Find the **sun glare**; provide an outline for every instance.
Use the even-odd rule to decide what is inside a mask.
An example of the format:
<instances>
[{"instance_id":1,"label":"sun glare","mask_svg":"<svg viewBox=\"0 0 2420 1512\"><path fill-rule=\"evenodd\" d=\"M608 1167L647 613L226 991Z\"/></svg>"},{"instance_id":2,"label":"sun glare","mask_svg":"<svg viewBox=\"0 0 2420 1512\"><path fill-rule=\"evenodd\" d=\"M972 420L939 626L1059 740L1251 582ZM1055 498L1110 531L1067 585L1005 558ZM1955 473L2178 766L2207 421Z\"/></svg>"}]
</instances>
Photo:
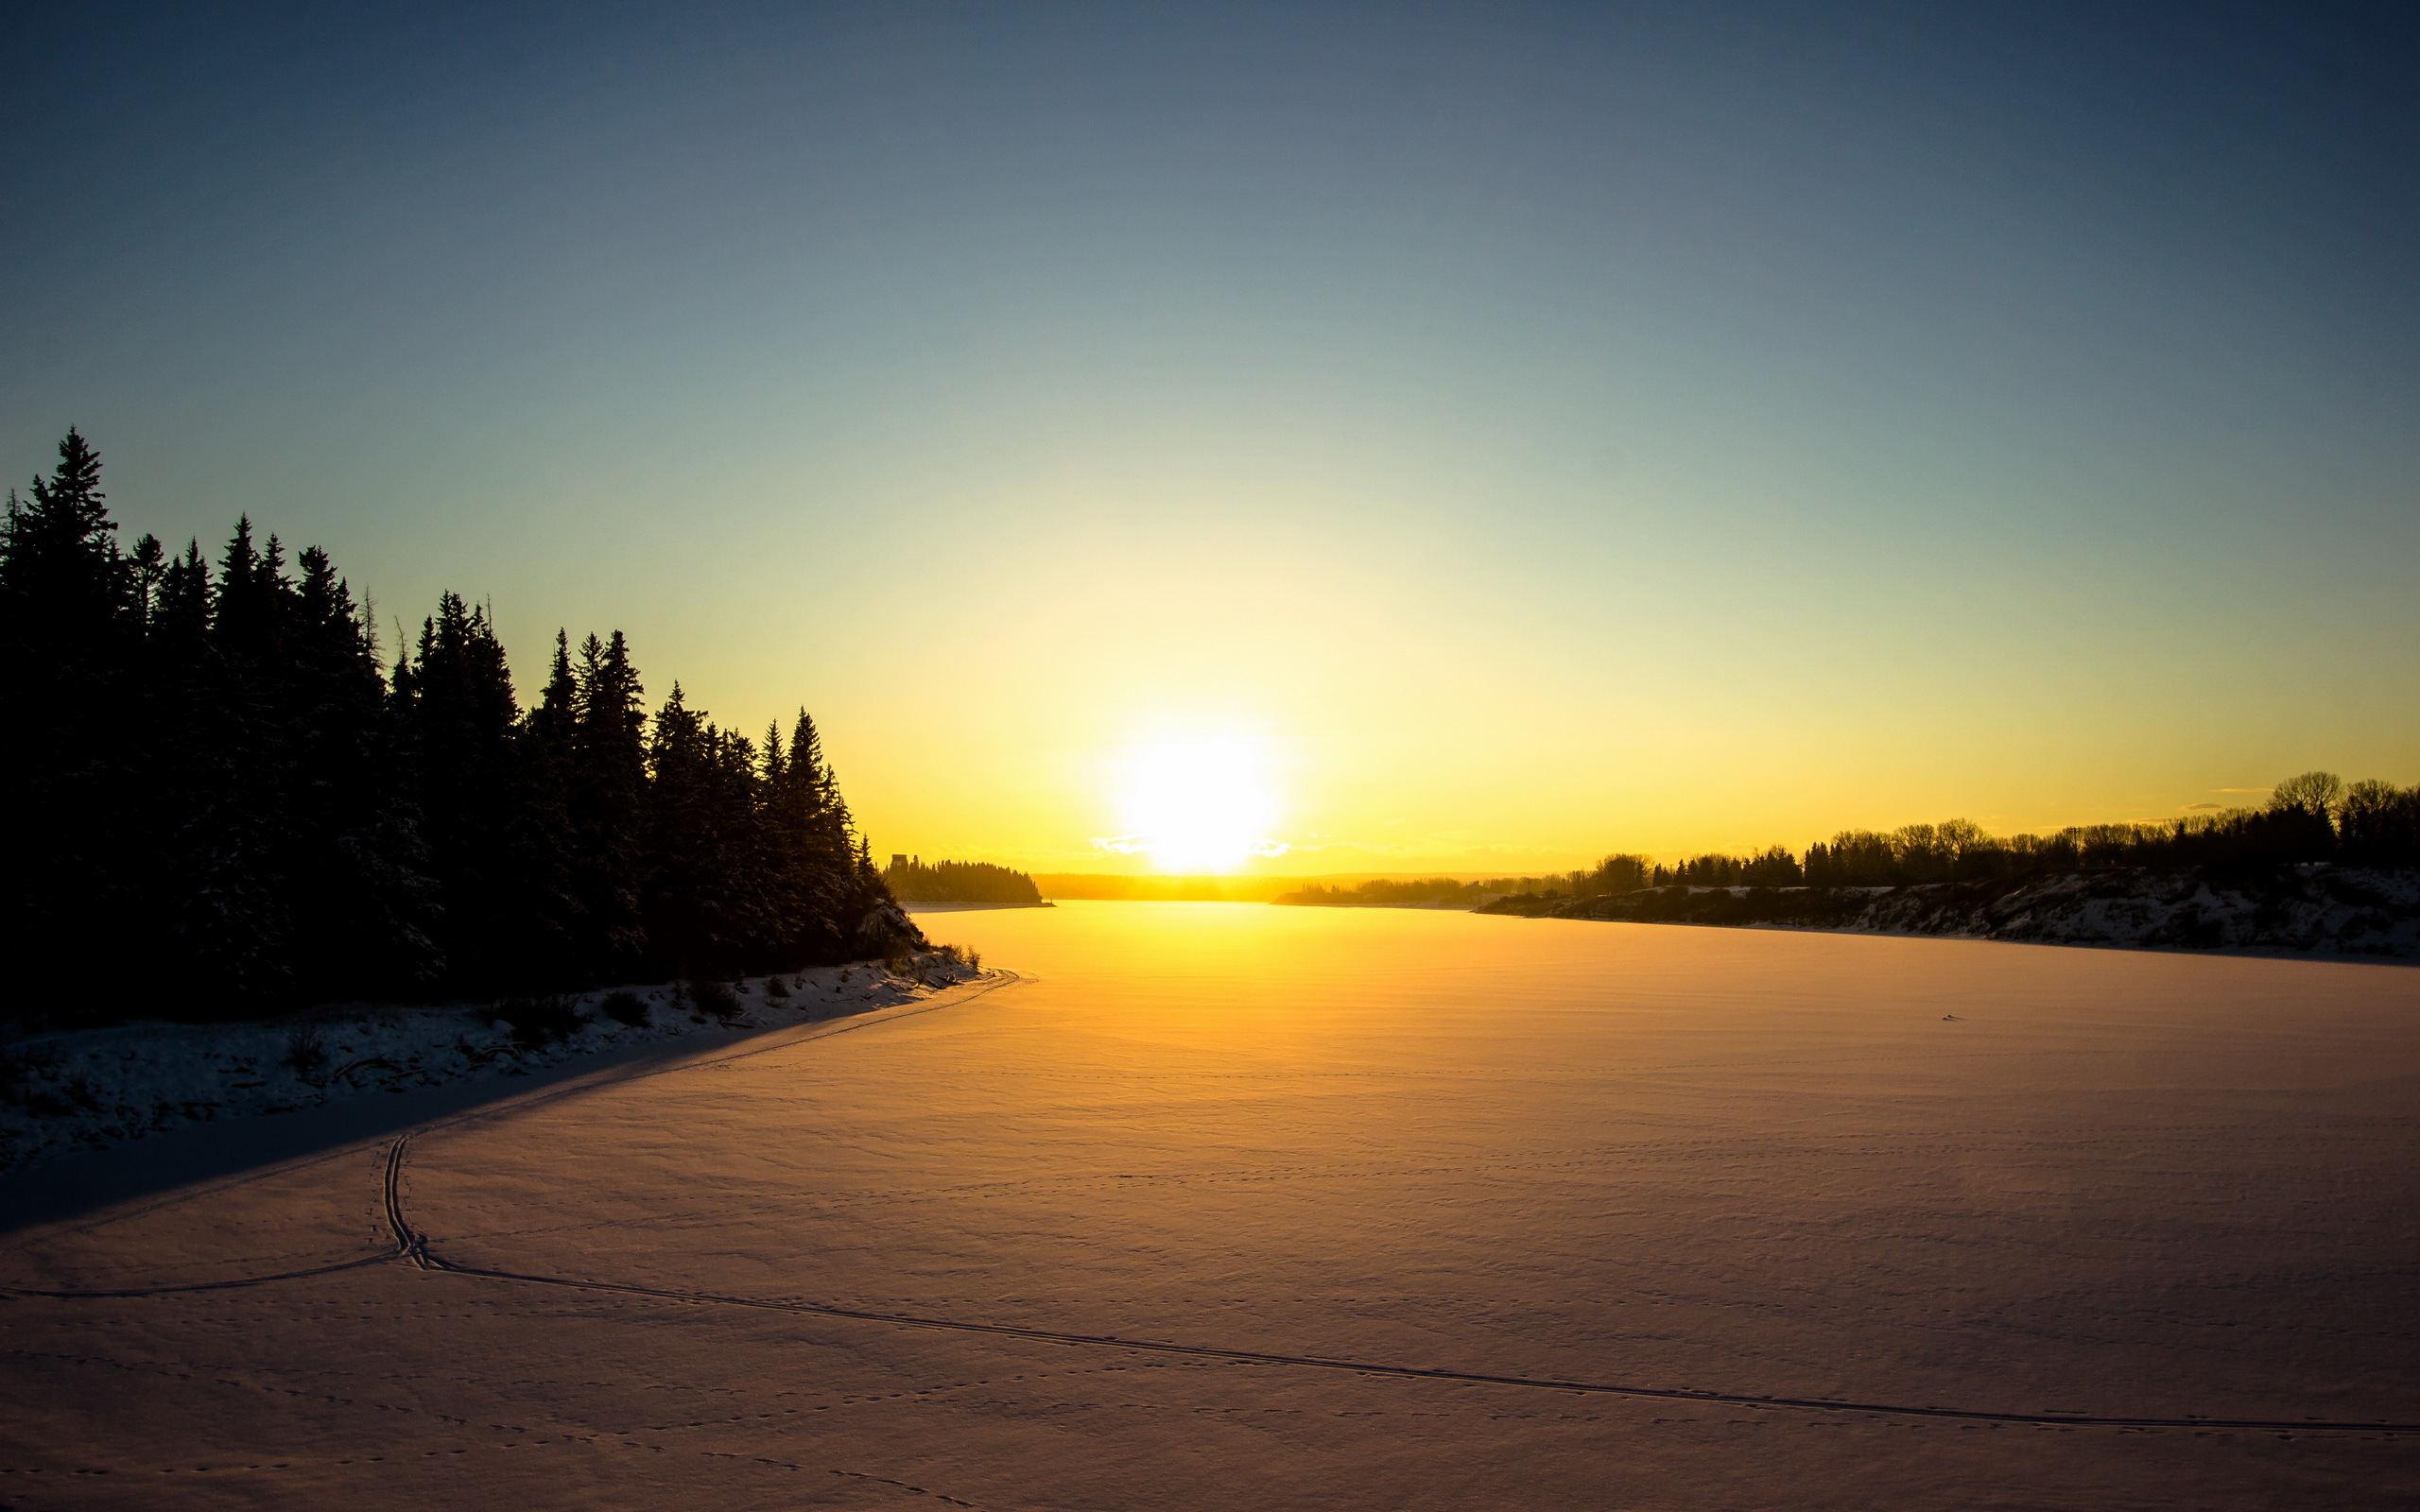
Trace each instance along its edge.
<instances>
[{"instance_id":1,"label":"sun glare","mask_svg":"<svg viewBox=\"0 0 2420 1512\"><path fill-rule=\"evenodd\" d=\"M1148 853L1156 868L1168 871L1225 871L1254 855L1274 855L1288 848L1267 837L1275 816L1265 752L1257 742L1240 737L1159 741L1137 748L1125 762L1118 805L1125 834L1095 843L1108 850Z\"/></svg>"}]
</instances>

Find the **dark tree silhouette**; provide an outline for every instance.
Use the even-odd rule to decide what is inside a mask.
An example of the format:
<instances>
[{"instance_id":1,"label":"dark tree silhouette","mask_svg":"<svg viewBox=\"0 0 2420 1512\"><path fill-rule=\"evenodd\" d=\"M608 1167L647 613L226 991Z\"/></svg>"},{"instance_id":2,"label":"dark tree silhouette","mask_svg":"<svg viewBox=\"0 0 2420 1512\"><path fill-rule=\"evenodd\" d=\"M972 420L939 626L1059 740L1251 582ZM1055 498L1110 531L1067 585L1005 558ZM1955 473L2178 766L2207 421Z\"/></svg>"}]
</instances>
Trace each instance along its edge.
<instances>
[{"instance_id":1,"label":"dark tree silhouette","mask_svg":"<svg viewBox=\"0 0 2420 1512\"><path fill-rule=\"evenodd\" d=\"M147 1010L165 1002L199 1015L251 1015L326 999L568 988L652 974L773 970L863 956L918 939L865 861L809 719L764 747L713 726L676 692L648 730L640 679L624 637L557 638L537 705L524 713L489 611L449 593L388 674L363 608L324 551L287 552L240 519L215 572L194 541L174 557L149 535L120 552L91 446L71 430L55 471L9 501L0 551L0 756L11 864L0 885L0 934L24 985L22 1017L62 1022L112 1011L89 988L101 964L147 975Z\"/></svg>"}]
</instances>

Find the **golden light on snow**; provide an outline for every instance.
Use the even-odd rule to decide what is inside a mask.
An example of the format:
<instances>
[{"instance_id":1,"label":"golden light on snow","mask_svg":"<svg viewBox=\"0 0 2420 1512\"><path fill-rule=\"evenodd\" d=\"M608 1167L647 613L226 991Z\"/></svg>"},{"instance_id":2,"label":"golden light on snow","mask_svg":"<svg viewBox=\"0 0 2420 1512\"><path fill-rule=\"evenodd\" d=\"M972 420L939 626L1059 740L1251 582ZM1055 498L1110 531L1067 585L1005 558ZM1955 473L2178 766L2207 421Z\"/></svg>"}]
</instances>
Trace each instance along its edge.
<instances>
[{"instance_id":1,"label":"golden light on snow","mask_svg":"<svg viewBox=\"0 0 2420 1512\"><path fill-rule=\"evenodd\" d=\"M1107 851L1148 853L1156 868L1168 871L1211 872L1229 870L1251 856L1282 854L1288 847L1268 836L1277 813L1265 746L1249 736L1220 736L1161 739L1134 747L1119 765L1116 808L1124 833L1093 842Z\"/></svg>"}]
</instances>

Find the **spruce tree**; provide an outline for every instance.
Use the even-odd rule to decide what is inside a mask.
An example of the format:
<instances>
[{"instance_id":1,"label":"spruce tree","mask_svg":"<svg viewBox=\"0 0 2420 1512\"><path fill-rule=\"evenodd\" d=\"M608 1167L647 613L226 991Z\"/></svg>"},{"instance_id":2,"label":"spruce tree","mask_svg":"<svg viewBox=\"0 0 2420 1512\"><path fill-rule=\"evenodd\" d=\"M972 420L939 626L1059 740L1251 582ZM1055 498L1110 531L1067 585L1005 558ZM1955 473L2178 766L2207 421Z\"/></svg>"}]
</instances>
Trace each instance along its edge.
<instances>
[{"instance_id":1,"label":"spruce tree","mask_svg":"<svg viewBox=\"0 0 2420 1512\"><path fill-rule=\"evenodd\" d=\"M654 718L648 740L645 818L642 906L651 954L658 966L683 976L710 969L715 922L705 902L717 849L711 826L710 762L705 723L688 706L678 680Z\"/></svg>"},{"instance_id":2,"label":"spruce tree","mask_svg":"<svg viewBox=\"0 0 2420 1512\"><path fill-rule=\"evenodd\" d=\"M286 872L293 884L298 972L306 996L391 994L429 986L437 973L435 892L423 873L427 858L396 750L373 633L326 554L313 546L297 558L302 575L287 611L282 674L284 726L297 754L300 780L286 797L294 814Z\"/></svg>"},{"instance_id":3,"label":"spruce tree","mask_svg":"<svg viewBox=\"0 0 2420 1512\"><path fill-rule=\"evenodd\" d=\"M530 928L541 926L544 912L527 854L527 783L517 739L519 713L506 656L485 611L451 593L441 594L438 613L424 621L411 664L400 680L408 748L433 878L441 901L441 938L454 982L462 987L510 988L526 985Z\"/></svg>"},{"instance_id":4,"label":"spruce tree","mask_svg":"<svg viewBox=\"0 0 2420 1512\"><path fill-rule=\"evenodd\" d=\"M574 734L567 799L572 827L571 876L579 906L583 958L600 978L626 978L648 954L642 909L643 856L647 775L643 687L623 634L617 630L603 644L592 633L583 641L574 677Z\"/></svg>"},{"instance_id":5,"label":"spruce tree","mask_svg":"<svg viewBox=\"0 0 2420 1512\"><path fill-rule=\"evenodd\" d=\"M140 630L99 481L100 458L73 428L61 441L54 473L32 481L29 501L10 492L0 530L0 768L10 865L0 879L0 940L27 991L47 1002L63 997L74 975L95 960L126 957L130 850L141 831L141 816L125 802L139 734L128 703Z\"/></svg>"}]
</instances>

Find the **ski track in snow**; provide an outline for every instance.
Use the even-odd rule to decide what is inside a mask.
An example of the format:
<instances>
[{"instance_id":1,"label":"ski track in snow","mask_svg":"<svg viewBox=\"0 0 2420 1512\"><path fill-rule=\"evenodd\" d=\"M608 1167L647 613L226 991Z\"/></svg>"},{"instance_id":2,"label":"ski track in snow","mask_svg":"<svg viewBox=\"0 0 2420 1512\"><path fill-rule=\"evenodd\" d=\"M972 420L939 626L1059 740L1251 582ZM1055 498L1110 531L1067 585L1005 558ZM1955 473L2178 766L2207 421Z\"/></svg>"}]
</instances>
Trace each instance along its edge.
<instances>
[{"instance_id":1,"label":"ski track in snow","mask_svg":"<svg viewBox=\"0 0 2420 1512\"><path fill-rule=\"evenodd\" d=\"M790 1298L758 1297L658 1287L604 1280L512 1271L449 1261L410 1222L404 1179L412 1143L422 1133L513 1112L589 1090L576 1083L497 1108L470 1110L403 1134L388 1143L382 1167L381 1198L390 1250L332 1264L201 1282L111 1289L0 1288L0 1297L63 1300L143 1297L263 1287L371 1266L402 1265L432 1277L615 1295L703 1308L736 1308L816 1316L890 1327L986 1334L1075 1348L1184 1357L1208 1361L1703 1405L1879 1418L1921 1418L2040 1429L2170 1430L2222 1434L2397 1435L2420 1432L2420 1422L2092 1415L1794 1397L1478 1372L1387 1361L1271 1352L1201 1344L1067 1332L973 1319L881 1311ZM816 1040L965 1005L1029 978L994 970L966 989L948 990L923 1006L836 1025ZM890 1478L757 1457L715 1453L780 1469L874 1482L959 1507L976 1504ZM795 1046L802 1039L786 1038L642 1073L640 1077L683 1074Z\"/></svg>"}]
</instances>

